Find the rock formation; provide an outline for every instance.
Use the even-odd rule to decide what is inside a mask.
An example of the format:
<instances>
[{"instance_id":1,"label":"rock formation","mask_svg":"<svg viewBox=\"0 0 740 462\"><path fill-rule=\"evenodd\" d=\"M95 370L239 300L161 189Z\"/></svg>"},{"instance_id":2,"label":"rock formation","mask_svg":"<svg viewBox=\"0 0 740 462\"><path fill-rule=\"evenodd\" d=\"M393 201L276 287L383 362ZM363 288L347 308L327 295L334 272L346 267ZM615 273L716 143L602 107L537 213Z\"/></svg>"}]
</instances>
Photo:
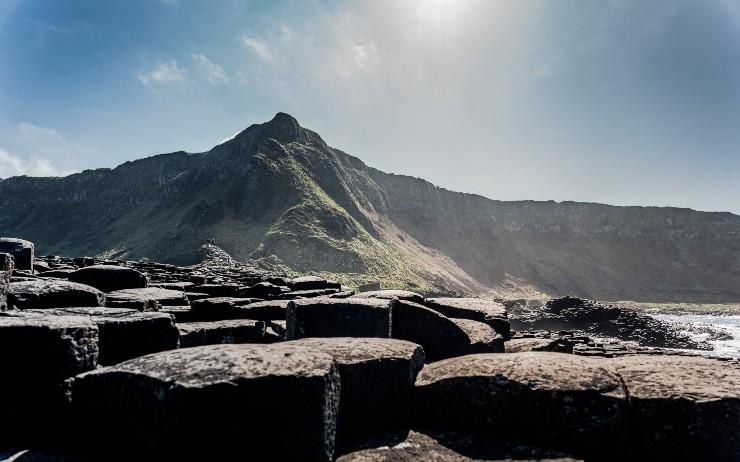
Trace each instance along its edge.
<instances>
[{"instance_id":1,"label":"rock formation","mask_svg":"<svg viewBox=\"0 0 740 462\"><path fill-rule=\"evenodd\" d=\"M586 460L740 460L740 363L647 346L632 346L616 339L595 341L582 332L595 322L603 333L612 322L618 335L630 315L622 308L574 298L551 299L532 320L532 327L562 327L558 330L517 330L516 303L466 298L428 299L412 292L381 291L358 298L351 288L315 276L291 278L234 262L228 265L185 267L150 262L38 257L36 263L46 271L12 269L12 257L0 255L4 268L0 286L10 285L12 296L0 311L0 457L18 460L89 462L96 460L212 460L239 454L249 460L363 461ZM81 274L84 267L93 269L86 281L107 291L64 279ZM148 282L149 287L122 289L108 274L122 274L121 284ZM664 332L651 338L653 343L671 343L674 338ZM538 324L537 316L555 319L558 324ZM238 297L259 292L264 298ZM82 300L93 306L70 306ZM670 326L648 325L660 330Z\"/></svg>"}]
</instances>

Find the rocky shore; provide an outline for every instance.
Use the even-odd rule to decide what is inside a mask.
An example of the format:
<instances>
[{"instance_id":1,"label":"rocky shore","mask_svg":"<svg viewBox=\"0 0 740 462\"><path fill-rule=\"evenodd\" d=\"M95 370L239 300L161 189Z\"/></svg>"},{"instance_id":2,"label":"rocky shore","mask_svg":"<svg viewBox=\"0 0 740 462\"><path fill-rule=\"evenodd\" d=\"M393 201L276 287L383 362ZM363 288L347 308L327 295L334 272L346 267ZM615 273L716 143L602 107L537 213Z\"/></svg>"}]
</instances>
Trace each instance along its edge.
<instances>
[{"instance_id":1,"label":"rocky shore","mask_svg":"<svg viewBox=\"0 0 740 462\"><path fill-rule=\"evenodd\" d=\"M261 272L208 251L213 258L200 266L182 267L154 262L35 256L32 242L0 237L0 393L0 457L18 461L171 460L410 461L545 460L740 460L740 366L737 362L674 352L665 348L707 349L662 323L621 307L568 297L552 300L540 307L509 301L424 296L399 289L360 292L314 275L294 278Z\"/></svg>"}]
</instances>

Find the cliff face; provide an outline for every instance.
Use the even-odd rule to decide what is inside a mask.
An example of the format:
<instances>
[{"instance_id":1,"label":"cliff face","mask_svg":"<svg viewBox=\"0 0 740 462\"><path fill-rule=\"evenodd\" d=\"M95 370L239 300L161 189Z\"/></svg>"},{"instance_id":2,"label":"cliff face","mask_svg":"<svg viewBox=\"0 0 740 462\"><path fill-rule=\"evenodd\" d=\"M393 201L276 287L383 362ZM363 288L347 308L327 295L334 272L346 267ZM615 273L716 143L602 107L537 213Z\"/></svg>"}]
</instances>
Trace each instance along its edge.
<instances>
[{"instance_id":1,"label":"cliff face","mask_svg":"<svg viewBox=\"0 0 740 462\"><path fill-rule=\"evenodd\" d=\"M405 286L424 291L469 292L575 294L588 298L654 301L736 301L740 299L740 217L727 213L706 213L674 208L622 207L583 203L505 202L444 190L420 179L383 173L340 151L327 146L317 134L301 127L288 114L279 114L270 122L253 126L206 153L191 154L179 152L128 162L113 169L87 171L62 178L15 177L0 181L0 233L34 240L40 253L104 255L128 259L145 258L188 265L198 260L200 244L212 238L235 258L279 262L294 270L330 273L341 280L357 282L379 280L386 286Z\"/></svg>"}]
</instances>

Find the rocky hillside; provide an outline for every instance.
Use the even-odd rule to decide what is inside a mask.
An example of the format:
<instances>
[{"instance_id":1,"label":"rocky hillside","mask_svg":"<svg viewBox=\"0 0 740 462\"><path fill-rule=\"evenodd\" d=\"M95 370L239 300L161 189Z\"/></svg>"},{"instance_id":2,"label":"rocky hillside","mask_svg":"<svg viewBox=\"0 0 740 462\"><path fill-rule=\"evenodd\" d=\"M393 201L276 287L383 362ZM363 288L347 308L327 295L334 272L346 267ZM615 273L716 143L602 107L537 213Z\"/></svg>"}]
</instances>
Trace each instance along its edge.
<instances>
[{"instance_id":1,"label":"rocky hillside","mask_svg":"<svg viewBox=\"0 0 740 462\"><path fill-rule=\"evenodd\" d=\"M420 179L384 173L341 151L328 146L318 134L301 127L293 117L281 113L267 123L251 126L235 137L205 153L174 152L125 163L115 168L87 171L62 178L15 177L0 181L0 235L18 235L35 242L41 254L81 254L130 259L146 258L185 265L199 261L202 244L211 240L237 260L249 259L259 265L330 275L342 282L360 283L378 281L385 287L407 287L423 292L487 293L524 296L572 294L595 299L627 299L647 301L737 301L740 297L740 217L727 213L706 213L677 208L617 207L597 204L520 201L504 202L442 189Z\"/></svg>"}]
</instances>

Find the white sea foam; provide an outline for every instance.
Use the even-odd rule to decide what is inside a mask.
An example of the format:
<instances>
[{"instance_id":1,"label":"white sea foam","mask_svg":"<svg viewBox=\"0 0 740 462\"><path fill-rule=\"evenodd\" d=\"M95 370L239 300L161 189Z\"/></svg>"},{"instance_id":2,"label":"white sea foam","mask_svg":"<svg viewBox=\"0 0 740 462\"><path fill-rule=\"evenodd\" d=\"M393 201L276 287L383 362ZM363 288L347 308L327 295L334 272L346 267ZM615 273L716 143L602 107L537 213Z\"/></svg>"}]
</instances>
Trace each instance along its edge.
<instances>
[{"instance_id":1,"label":"white sea foam","mask_svg":"<svg viewBox=\"0 0 740 462\"><path fill-rule=\"evenodd\" d=\"M729 357L740 358L740 315L685 314L676 314L650 313L649 314L659 320L674 323L683 324L687 326L685 332L697 340L708 341L715 349L707 354ZM731 339L713 339L711 334L707 330L722 330L731 336Z\"/></svg>"}]
</instances>

